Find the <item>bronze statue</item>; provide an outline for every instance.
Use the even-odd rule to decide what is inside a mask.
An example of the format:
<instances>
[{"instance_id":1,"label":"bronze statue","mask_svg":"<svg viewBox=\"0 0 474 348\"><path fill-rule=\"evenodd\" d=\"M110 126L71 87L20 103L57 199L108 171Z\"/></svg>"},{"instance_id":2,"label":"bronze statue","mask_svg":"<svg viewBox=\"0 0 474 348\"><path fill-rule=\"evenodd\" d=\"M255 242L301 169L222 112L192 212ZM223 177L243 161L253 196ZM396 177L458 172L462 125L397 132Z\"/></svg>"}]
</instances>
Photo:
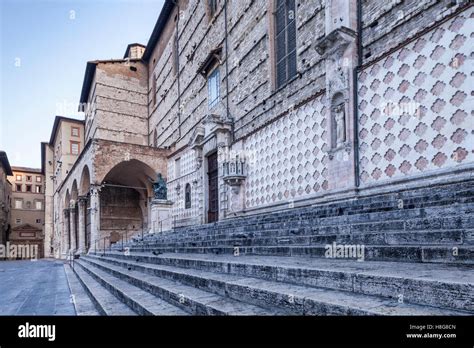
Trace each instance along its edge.
<instances>
[{"instance_id":1,"label":"bronze statue","mask_svg":"<svg viewBox=\"0 0 474 348\"><path fill-rule=\"evenodd\" d=\"M155 199L159 199L166 200L167 198L167 190L166 183L161 174L160 172L157 177L157 181L153 184L154 197Z\"/></svg>"}]
</instances>

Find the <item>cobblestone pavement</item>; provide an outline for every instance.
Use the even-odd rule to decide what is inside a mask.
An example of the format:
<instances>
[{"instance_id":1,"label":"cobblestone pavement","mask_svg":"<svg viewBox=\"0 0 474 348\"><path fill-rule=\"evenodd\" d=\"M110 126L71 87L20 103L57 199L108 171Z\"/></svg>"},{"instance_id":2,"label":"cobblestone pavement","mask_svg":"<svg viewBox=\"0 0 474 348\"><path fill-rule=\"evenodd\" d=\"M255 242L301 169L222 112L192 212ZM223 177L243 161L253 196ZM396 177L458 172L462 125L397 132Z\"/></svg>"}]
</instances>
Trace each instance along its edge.
<instances>
[{"instance_id":1,"label":"cobblestone pavement","mask_svg":"<svg viewBox=\"0 0 474 348\"><path fill-rule=\"evenodd\" d=\"M0 315L75 315L74 307L70 300L70 291L62 261L47 260L29 261L25 260L23 261L0 261Z\"/></svg>"}]
</instances>

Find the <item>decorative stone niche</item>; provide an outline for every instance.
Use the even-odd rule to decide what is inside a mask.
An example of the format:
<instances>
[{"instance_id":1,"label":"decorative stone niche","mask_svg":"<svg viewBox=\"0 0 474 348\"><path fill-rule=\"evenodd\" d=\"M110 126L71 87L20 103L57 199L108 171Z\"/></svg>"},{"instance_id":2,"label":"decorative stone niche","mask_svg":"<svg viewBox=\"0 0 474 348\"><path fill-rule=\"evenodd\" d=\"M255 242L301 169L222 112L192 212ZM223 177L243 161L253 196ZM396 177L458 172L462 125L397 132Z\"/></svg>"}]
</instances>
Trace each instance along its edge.
<instances>
[{"instance_id":1,"label":"decorative stone niche","mask_svg":"<svg viewBox=\"0 0 474 348\"><path fill-rule=\"evenodd\" d=\"M236 156L235 158L229 159L223 162L223 179L225 183L231 187L234 193L238 194L243 183L246 177L245 172L245 161Z\"/></svg>"},{"instance_id":2,"label":"decorative stone niche","mask_svg":"<svg viewBox=\"0 0 474 348\"><path fill-rule=\"evenodd\" d=\"M329 189L340 189L352 186L355 180L354 171L354 159L351 155L354 141L354 129L353 125L354 113L354 103L352 99L354 84L352 71L355 67L357 59L356 40L357 36L354 30L341 25L335 29L331 26L327 28L327 35L317 43L315 49L325 60L326 70L326 87L325 104L329 112L329 119L326 127L329 137L326 149L329 158L328 169L330 181Z\"/></svg>"}]
</instances>

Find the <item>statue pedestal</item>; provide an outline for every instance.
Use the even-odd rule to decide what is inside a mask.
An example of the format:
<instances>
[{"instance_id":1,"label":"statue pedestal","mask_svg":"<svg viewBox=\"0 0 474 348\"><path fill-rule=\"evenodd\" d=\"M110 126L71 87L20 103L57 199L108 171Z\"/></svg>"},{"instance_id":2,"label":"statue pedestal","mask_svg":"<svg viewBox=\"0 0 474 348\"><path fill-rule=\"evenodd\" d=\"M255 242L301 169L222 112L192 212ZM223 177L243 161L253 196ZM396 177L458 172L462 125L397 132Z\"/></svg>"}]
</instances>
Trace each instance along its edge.
<instances>
[{"instance_id":1,"label":"statue pedestal","mask_svg":"<svg viewBox=\"0 0 474 348\"><path fill-rule=\"evenodd\" d=\"M152 229L150 232L154 233L158 233L163 231L172 230L171 208L173 203L171 201L158 199L153 199L151 203L151 220L152 224L151 225Z\"/></svg>"}]
</instances>

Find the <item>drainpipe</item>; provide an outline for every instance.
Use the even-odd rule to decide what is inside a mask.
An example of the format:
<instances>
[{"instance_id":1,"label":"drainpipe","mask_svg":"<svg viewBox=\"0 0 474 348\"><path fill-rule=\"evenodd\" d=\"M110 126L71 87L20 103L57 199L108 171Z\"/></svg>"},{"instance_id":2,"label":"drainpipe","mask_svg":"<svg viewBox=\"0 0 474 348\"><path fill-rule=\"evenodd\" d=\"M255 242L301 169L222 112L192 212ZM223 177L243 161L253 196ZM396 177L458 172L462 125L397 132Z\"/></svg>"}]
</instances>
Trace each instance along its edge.
<instances>
[{"instance_id":1,"label":"drainpipe","mask_svg":"<svg viewBox=\"0 0 474 348\"><path fill-rule=\"evenodd\" d=\"M360 185L360 178L359 155L359 140L358 121L359 117L358 106L359 102L358 101L358 72L362 65L362 7L361 0L357 0L357 66L353 70L353 78L354 84L353 93L354 107L353 111L354 117L354 170L355 186L357 189Z\"/></svg>"},{"instance_id":2,"label":"drainpipe","mask_svg":"<svg viewBox=\"0 0 474 348\"><path fill-rule=\"evenodd\" d=\"M180 13L179 0L173 0L173 2L177 7L178 13L177 11L176 32L176 43L175 41L177 55L176 58L177 78L178 100L178 139L182 138L181 137L181 98L180 77L180 73L179 46L179 27Z\"/></svg>"},{"instance_id":3,"label":"drainpipe","mask_svg":"<svg viewBox=\"0 0 474 348\"><path fill-rule=\"evenodd\" d=\"M231 143L233 143L235 139L234 129L235 129L234 121L233 117L230 116L229 97L229 82L228 55L228 29L227 16L228 12L227 9L228 5L228 1L226 0L225 0L224 5L224 10L225 32L225 50L226 58L225 56L226 64L225 62L226 76L226 110L227 116L231 121Z\"/></svg>"}]
</instances>

